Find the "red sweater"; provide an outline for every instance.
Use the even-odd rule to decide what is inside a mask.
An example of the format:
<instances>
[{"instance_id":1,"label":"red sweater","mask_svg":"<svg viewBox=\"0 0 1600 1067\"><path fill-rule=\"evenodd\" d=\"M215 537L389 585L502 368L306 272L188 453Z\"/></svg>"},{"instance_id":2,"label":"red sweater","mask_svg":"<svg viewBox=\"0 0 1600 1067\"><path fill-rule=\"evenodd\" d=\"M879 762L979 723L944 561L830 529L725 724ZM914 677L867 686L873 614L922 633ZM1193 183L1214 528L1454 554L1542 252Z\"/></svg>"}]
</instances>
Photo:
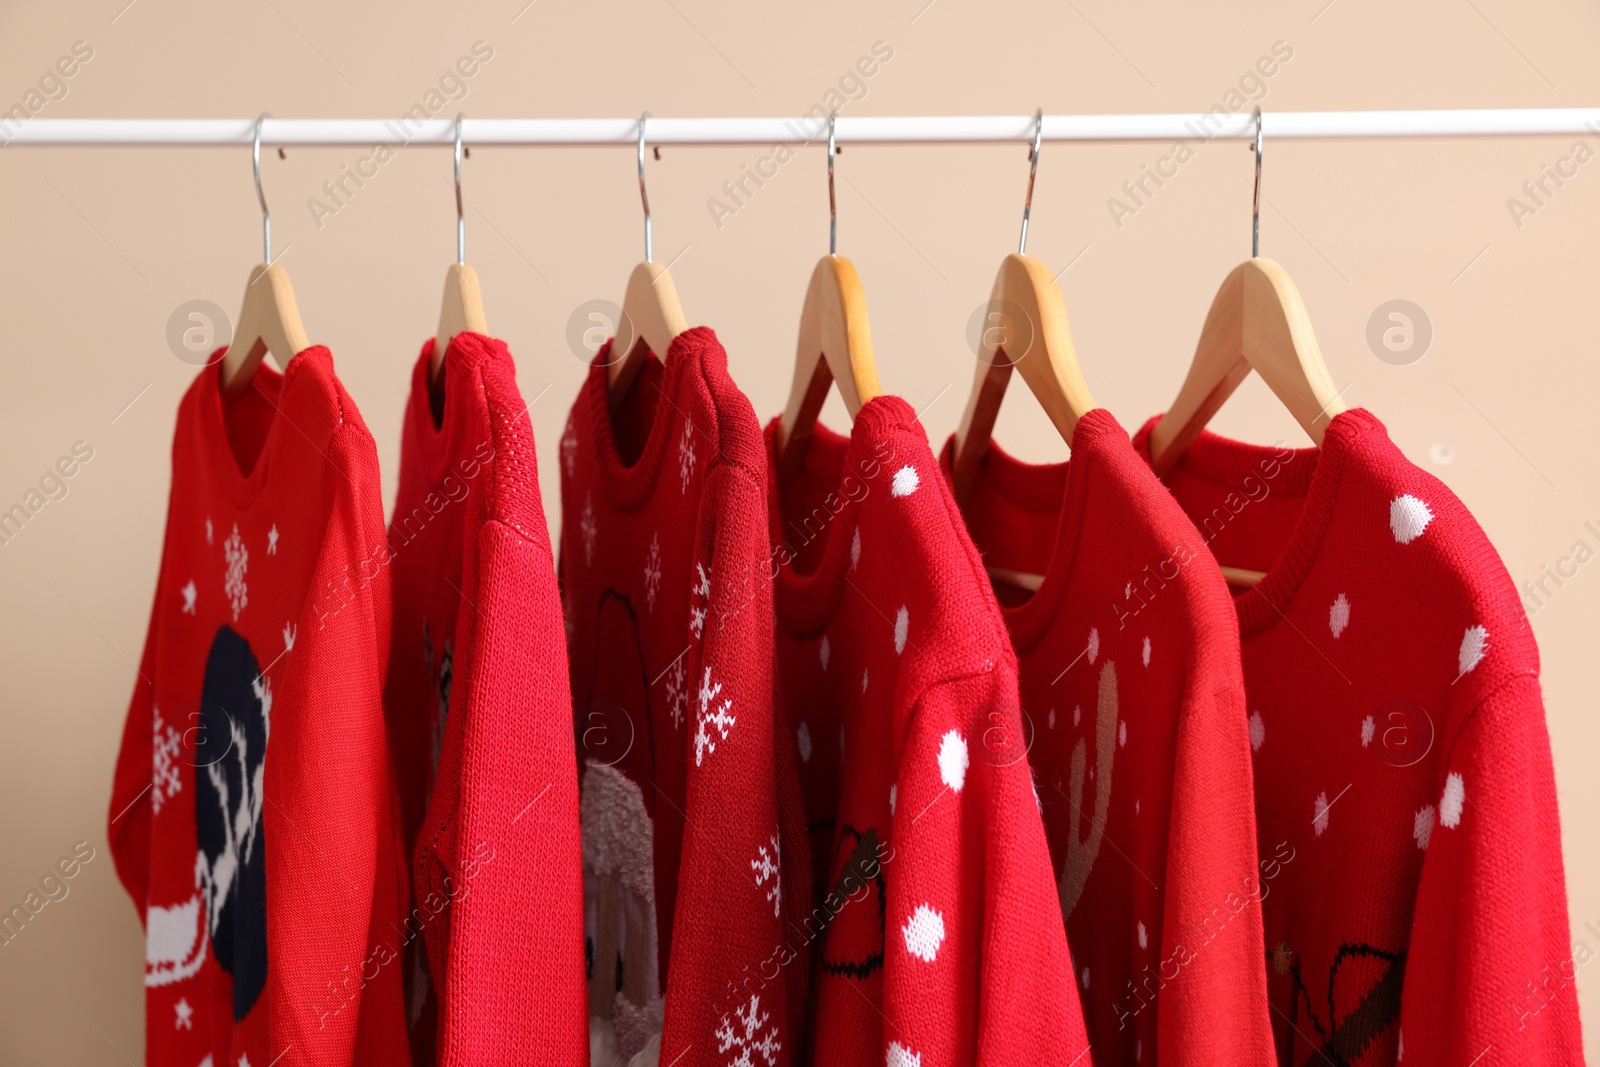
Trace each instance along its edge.
<instances>
[{"instance_id":1,"label":"red sweater","mask_svg":"<svg viewBox=\"0 0 1600 1067\"><path fill-rule=\"evenodd\" d=\"M796 478L770 496L782 690L798 750L814 858L814 902L802 933L818 943L811 1055L817 1064L907 1067L919 1065L1076 1063L1088 1047L1038 805L1029 774L1017 690L1017 666L985 574L913 410L900 398L884 396L861 408L848 440L818 426ZM768 428L769 471L776 471L776 419Z\"/></svg>"},{"instance_id":2,"label":"red sweater","mask_svg":"<svg viewBox=\"0 0 1600 1067\"><path fill-rule=\"evenodd\" d=\"M416 966L410 996L419 1064L581 1064L588 1052L577 783L562 619L552 553L540 496L531 425L505 344L467 332L451 342L439 382L430 382L431 338L415 364L403 430L399 487L389 537L394 598L392 654L384 698L408 845L415 857L414 901L400 933Z\"/></svg>"},{"instance_id":3,"label":"red sweater","mask_svg":"<svg viewBox=\"0 0 1600 1067\"><path fill-rule=\"evenodd\" d=\"M1573 1064L1582 1062L1556 797L1532 632L1503 564L1470 514L1442 483L1405 460L1376 417L1358 408L1331 419L1321 451L1250 446L1203 432L1168 476L1168 484L1222 564L1268 572L1260 585L1237 596L1255 773L1258 838L1262 861L1280 861L1263 905L1273 1025L1281 1064ZM1151 420L1135 442L1146 454Z\"/></svg>"},{"instance_id":4,"label":"red sweater","mask_svg":"<svg viewBox=\"0 0 1600 1067\"><path fill-rule=\"evenodd\" d=\"M202 371L179 405L167 529L151 618L111 791L108 836L119 875L138 909L146 931L146 1057L148 1064L192 1067L201 1062L299 1065L402 1064L408 1062L399 960L393 938L404 898L380 698L388 645L389 593L375 445L322 346L295 355L283 376L263 365L249 388L225 410L216 365Z\"/></svg>"},{"instance_id":5,"label":"red sweater","mask_svg":"<svg viewBox=\"0 0 1600 1067\"><path fill-rule=\"evenodd\" d=\"M663 365L651 356L614 415L609 408L603 348L575 404L561 445L563 517L561 571L581 760L583 851L590 978L591 1041L596 1067L607 1067L659 1042L659 1063L679 1067L735 1063L775 1067L799 1060L807 969L804 947L789 944L806 909L810 872L792 750L776 709L771 587L767 578L766 467L759 423L727 373L725 352L703 326L676 338Z\"/></svg>"},{"instance_id":6,"label":"red sweater","mask_svg":"<svg viewBox=\"0 0 1600 1067\"><path fill-rule=\"evenodd\" d=\"M1067 464L1027 465L991 445L966 509L967 526L990 567L1044 576L1033 595L1002 581L995 585L1020 667L1034 771L1059 890L1059 910L1065 918L1096 1064L1262 1064L1271 1056L1260 902L1274 892L1270 848L1258 869L1249 744L1237 625L1226 587L1193 525L1152 474L1113 416L1101 408L1079 419ZM942 455L948 473L954 441Z\"/></svg>"}]
</instances>

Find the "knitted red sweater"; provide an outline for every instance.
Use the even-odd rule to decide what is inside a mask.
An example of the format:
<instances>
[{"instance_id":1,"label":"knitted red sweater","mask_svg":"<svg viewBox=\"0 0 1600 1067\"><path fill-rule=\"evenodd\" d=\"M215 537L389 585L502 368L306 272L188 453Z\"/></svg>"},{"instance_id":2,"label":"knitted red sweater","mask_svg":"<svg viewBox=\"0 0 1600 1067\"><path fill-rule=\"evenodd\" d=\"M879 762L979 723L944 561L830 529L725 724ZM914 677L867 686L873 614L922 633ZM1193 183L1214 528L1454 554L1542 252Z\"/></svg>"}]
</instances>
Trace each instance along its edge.
<instances>
[{"instance_id":1,"label":"knitted red sweater","mask_svg":"<svg viewBox=\"0 0 1600 1067\"><path fill-rule=\"evenodd\" d=\"M401 936L417 966L411 996L417 1063L463 1064L582 1064L587 1048L578 800L563 626L551 548L541 501L531 426L505 344L467 332L452 340L439 382L430 382L431 338L416 362L403 431L399 488L389 535L395 624L384 700L409 846L415 852L415 889Z\"/></svg>"},{"instance_id":2,"label":"knitted red sweater","mask_svg":"<svg viewBox=\"0 0 1600 1067\"><path fill-rule=\"evenodd\" d=\"M814 858L814 906L800 934L818 940L812 1049L814 1063L831 1065L1071 1064L1088 1047L1035 791L1031 786L1017 692L1017 667L984 572L912 408L886 395L859 410L849 440L817 427L795 478L770 496L782 687L798 750ZM776 471L776 419L768 428L769 462Z\"/></svg>"},{"instance_id":3,"label":"knitted red sweater","mask_svg":"<svg viewBox=\"0 0 1600 1067\"><path fill-rule=\"evenodd\" d=\"M404 1064L408 1061L399 963L393 937L404 899L380 697L387 652L389 593L375 445L321 346L295 355L283 376L264 365L241 396L225 408L216 365L202 371L179 405L167 529L151 619L113 783L107 832L119 875L138 909L146 931L146 1061L152 1065L239 1064Z\"/></svg>"},{"instance_id":4,"label":"knitted red sweater","mask_svg":"<svg viewBox=\"0 0 1600 1067\"><path fill-rule=\"evenodd\" d=\"M1255 447L1203 433L1166 480L1222 564L1267 571L1260 585L1236 597L1254 755L1258 836L1263 863L1284 854L1263 905L1273 1025L1281 1064L1570 1064L1582 1062L1557 807L1533 635L1503 564L1470 514L1442 483L1406 461L1374 415L1355 409L1332 418L1321 450ZM1135 442L1147 455L1150 420Z\"/></svg>"},{"instance_id":5,"label":"knitted red sweater","mask_svg":"<svg viewBox=\"0 0 1600 1067\"><path fill-rule=\"evenodd\" d=\"M603 1067L659 1045L659 1063L684 1067L799 1063L807 968L805 949L790 944L808 903L809 866L790 738L776 713L772 602L767 572L766 473L760 426L727 372L725 352L703 326L678 336L663 365L651 356L614 415L609 410L604 348L574 406L561 446L563 517L561 570L582 768L582 817L593 1063Z\"/></svg>"},{"instance_id":6,"label":"knitted red sweater","mask_svg":"<svg viewBox=\"0 0 1600 1067\"><path fill-rule=\"evenodd\" d=\"M968 528L990 567L1044 576L1036 594L996 582L1020 670L1034 771L1096 1064L1262 1064L1271 1050L1260 903L1271 894L1278 861L1269 847L1257 861L1250 758L1237 625L1224 583L1194 527L1146 466L1111 413L1102 409L1085 414L1074 431L1070 464L1025 465L991 444L965 510ZM953 439L942 455L948 473Z\"/></svg>"}]
</instances>

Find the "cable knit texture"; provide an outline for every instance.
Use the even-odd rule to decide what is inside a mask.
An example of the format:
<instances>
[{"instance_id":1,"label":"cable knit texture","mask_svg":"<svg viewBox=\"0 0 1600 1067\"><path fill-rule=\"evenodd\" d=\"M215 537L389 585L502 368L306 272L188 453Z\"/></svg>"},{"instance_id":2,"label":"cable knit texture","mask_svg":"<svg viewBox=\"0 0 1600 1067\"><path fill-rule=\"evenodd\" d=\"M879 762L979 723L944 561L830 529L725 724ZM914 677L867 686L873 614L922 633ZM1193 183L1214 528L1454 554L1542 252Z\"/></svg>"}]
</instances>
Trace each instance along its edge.
<instances>
[{"instance_id":1,"label":"cable knit texture","mask_svg":"<svg viewBox=\"0 0 1600 1067\"><path fill-rule=\"evenodd\" d=\"M1477 523L1445 485L1404 459L1377 418L1358 408L1331 419L1321 450L1255 447L1203 432L1165 479L1221 564L1268 572L1258 586L1237 596L1255 775L1259 852L1282 863L1263 902L1268 983L1278 1063L1574 1064L1582 1061L1556 796L1533 634L1505 568ZM1147 457L1151 419L1134 442Z\"/></svg>"}]
</instances>

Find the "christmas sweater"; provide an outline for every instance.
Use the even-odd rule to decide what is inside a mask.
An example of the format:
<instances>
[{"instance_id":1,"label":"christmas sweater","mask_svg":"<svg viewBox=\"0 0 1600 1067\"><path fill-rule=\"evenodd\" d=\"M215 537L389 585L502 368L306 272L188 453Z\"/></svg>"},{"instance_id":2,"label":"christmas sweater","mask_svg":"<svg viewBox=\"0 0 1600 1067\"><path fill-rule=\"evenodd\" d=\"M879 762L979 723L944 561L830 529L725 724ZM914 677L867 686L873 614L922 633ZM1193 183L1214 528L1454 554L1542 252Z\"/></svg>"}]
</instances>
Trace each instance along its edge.
<instances>
[{"instance_id":1,"label":"christmas sweater","mask_svg":"<svg viewBox=\"0 0 1600 1067\"><path fill-rule=\"evenodd\" d=\"M1017 666L980 562L914 412L902 399L885 395L861 407L848 440L818 426L793 480L776 485L776 419L767 432L780 672L787 719L796 741L814 865L811 909L797 935L816 940L811 1061L836 1066L1077 1063L1088 1047L1038 804L1030 779L1017 687Z\"/></svg>"},{"instance_id":2,"label":"christmas sweater","mask_svg":"<svg viewBox=\"0 0 1600 1067\"><path fill-rule=\"evenodd\" d=\"M572 411L560 447L563 515L560 562L579 753L592 1061L598 1067L633 1061L696 1067L735 1063L774 1067L799 1062L808 959L791 932L806 912L810 872L790 738L777 712L771 587L767 572L766 469L760 426L727 372L726 355L711 331L701 326L675 338L663 363L652 354L613 414L606 375L609 345L600 351Z\"/></svg>"},{"instance_id":3,"label":"christmas sweater","mask_svg":"<svg viewBox=\"0 0 1600 1067\"><path fill-rule=\"evenodd\" d=\"M400 932L412 967L409 995L416 1063L464 1064L581 1064L588 1050L578 800L563 626L552 551L542 506L531 425L506 345L481 335L463 332L451 342L438 380L431 376L432 338L416 360L403 428L399 487L389 533L394 635L384 698L407 849L415 859L413 900Z\"/></svg>"},{"instance_id":4,"label":"christmas sweater","mask_svg":"<svg viewBox=\"0 0 1600 1067\"><path fill-rule=\"evenodd\" d=\"M1464 506L1441 482L1408 462L1373 415L1357 408L1330 419L1322 449L1259 448L1203 432L1165 479L1221 564L1266 572L1260 584L1236 595L1253 755L1259 853L1271 890L1262 901L1271 1016L1278 1064L1576 1064L1582 1061L1556 796L1532 631L1501 560ZM1146 456L1152 419L1134 442Z\"/></svg>"},{"instance_id":5,"label":"christmas sweater","mask_svg":"<svg viewBox=\"0 0 1600 1067\"><path fill-rule=\"evenodd\" d=\"M107 835L119 875L138 910L146 935L146 1063L189 1067L201 1064L387 1065L408 1062L396 931L405 899L380 700L389 634L389 592L375 446L323 347L315 345L295 355L282 375L263 365L237 399L224 401L216 361L200 373L178 407L166 535L151 617L113 779Z\"/></svg>"},{"instance_id":6,"label":"christmas sweater","mask_svg":"<svg viewBox=\"0 0 1600 1067\"><path fill-rule=\"evenodd\" d=\"M1271 854L1258 867L1249 744L1237 625L1225 585L1197 531L1132 447L1127 434L1108 411L1098 408L1077 422L1068 464L1026 465L991 443L965 510L967 528L990 567L1043 577L1033 594L1001 579L994 585L1020 666L1022 702L1059 901L1077 974L1095 1065L1263 1064L1271 1050L1260 905L1273 891ZM942 454L947 477L953 456L953 438Z\"/></svg>"}]
</instances>

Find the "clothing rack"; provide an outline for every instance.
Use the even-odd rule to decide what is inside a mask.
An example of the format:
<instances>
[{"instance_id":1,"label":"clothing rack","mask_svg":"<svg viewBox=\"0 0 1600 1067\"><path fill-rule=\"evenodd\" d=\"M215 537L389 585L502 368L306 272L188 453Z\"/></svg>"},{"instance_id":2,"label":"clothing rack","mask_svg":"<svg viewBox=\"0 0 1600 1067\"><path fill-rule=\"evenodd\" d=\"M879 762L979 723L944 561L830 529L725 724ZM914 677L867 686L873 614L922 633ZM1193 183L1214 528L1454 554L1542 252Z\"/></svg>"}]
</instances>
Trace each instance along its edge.
<instances>
[{"instance_id":1,"label":"clothing rack","mask_svg":"<svg viewBox=\"0 0 1600 1067\"><path fill-rule=\"evenodd\" d=\"M1548 136L1600 134L1600 108L1274 112L1261 116L1262 135L1270 140ZM0 114L0 146L249 146L255 137L257 119L15 119ZM1196 114L1044 115L1042 141L1091 143L1250 140L1256 136L1256 118L1249 112L1226 113L1220 109ZM840 145L1032 143L1038 121L1034 115L973 116L838 117L834 136ZM390 119L264 119L260 143L269 146L369 146L379 143L455 145L454 119L401 117ZM468 146L637 146L639 118L558 118L524 119L463 119L462 143ZM790 118L649 118L648 138L651 145L775 145L826 139L829 116L813 112Z\"/></svg>"}]
</instances>

